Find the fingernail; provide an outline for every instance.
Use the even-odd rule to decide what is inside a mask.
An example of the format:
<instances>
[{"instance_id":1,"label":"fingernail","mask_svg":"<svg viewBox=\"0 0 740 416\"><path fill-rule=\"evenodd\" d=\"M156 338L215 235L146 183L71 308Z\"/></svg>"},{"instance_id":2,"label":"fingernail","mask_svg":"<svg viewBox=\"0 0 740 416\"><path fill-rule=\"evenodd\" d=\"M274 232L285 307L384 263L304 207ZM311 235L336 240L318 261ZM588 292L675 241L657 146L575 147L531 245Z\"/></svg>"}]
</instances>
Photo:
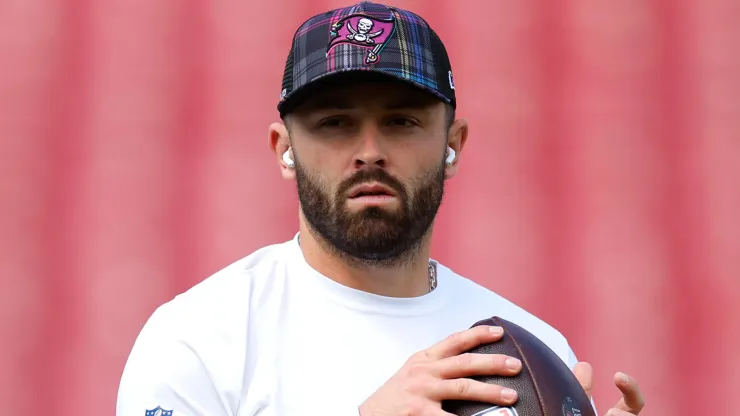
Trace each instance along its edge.
<instances>
[{"instance_id":1,"label":"fingernail","mask_svg":"<svg viewBox=\"0 0 740 416\"><path fill-rule=\"evenodd\" d=\"M490 332L496 335L500 335L503 334L503 328L496 326L494 326L489 328Z\"/></svg>"},{"instance_id":2,"label":"fingernail","mask_svg":"<svg viewBox=\"0 0 740 416\"><path fill-rule=\"evenodd\" d=\"M501 393L503 398L506 400L514 400L516 397L517 393L513 390L508 388L504 388Z\"/></svg>"},{"instance_id":3,"label":"fingernail","mask_svg":"<svg viewBox=\"0 0 740 416\"><path fill-rule=\"evenodd\" d=\"M618 373L618 377L620 381L624 383L628 383L629 382L629 378L626 374L619 372Z\"/></svg>"},{"instance_id":4,"label":"fingernail","mask_svg":"<svg viewBox=\"0 0 740 416\"><path fill-rule=\"evenodd\" d=\"M511 369L512 370L516 370L520 368L521 362L520 360L513 358L507 358L505 363L507 368Z\"/></svg>"}]
</instances>

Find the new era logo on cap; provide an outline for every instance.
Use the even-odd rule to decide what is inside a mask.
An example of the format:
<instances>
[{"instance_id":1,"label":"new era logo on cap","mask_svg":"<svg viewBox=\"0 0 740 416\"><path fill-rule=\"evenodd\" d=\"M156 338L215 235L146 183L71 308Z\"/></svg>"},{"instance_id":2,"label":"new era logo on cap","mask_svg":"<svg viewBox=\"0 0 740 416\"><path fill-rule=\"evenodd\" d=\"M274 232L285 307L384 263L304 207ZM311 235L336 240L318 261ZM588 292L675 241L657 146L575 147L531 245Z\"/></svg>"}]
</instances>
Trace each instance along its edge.
<instances>
[{"instance_id":1,"label":"new era logo on cap","mask_svg":"<svg viewBox=\"0 0 740 416\"><path fill-rule=\"evenodd\" d=\"M444 45L425 20L412 12L376 3L363 2L353 6L332 10L312 17L302 24L295 33L285 68L278 109L283 114L289 111L300 99L307 86L336 74L380 74L409 83L436 96L445 102L456 105L455 92L450 62Z\"/></svg>"}]
</instances>

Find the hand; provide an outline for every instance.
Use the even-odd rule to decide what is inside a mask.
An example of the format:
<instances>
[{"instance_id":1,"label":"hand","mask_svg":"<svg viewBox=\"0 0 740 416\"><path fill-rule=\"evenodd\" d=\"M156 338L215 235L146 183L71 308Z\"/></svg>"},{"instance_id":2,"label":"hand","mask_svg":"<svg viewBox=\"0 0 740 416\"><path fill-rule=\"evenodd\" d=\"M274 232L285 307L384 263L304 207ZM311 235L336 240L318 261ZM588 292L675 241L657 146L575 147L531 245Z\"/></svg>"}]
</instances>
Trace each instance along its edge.
<instances>
[{"instance_id":1,"label":"hand","mask_svg":"<svg viewBox=\"0 0 740 416\"><path fill-rule=\"evenodd\" d=\"M607 412L605 416L637 416L645 405L645 401L637 383L634 379L622 373L617 373L614 377L615 384L622 394L620 401ZM574 373L591 400L593 385L593 371L591 366L587 363L581 362L574 368Z\"/></svg>"},{"instance_id":2,"label":"hand","mask_svg":"<svg viewBox=\"0 0 740 416\"><path fill-rule=\"evenodd\" d=\"M478 326L455 334L427 349L414 354L399 371L395 374L369 398L360 407L360 416L393 416L397 415L418 416L451 415L441 409L441 402L447 400L469 400L504 406L510 405L516 402L516 392L499 386L472 380L466 377L482 375L514 376L521 371L521 361L504 355L465 353L474 347L500 340L504 334L501 328L485 326Z\"/></svg>"}]
</instances>

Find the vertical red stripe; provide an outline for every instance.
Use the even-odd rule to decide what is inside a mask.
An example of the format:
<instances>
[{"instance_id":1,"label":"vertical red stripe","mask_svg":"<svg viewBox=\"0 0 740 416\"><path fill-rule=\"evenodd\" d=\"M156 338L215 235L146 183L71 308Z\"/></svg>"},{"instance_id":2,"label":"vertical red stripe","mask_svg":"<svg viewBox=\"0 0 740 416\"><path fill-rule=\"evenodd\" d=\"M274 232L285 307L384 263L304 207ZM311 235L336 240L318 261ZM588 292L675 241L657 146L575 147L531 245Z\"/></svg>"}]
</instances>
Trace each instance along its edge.
<instances>
[{"instance_id":1,"label":"vertical red stripe","mask_svg":"<svg viewBox=\"0 0 740 416\"><path fill-rule=\"evenodd\" d=\"M184 290L203 279L205 271L201 264L202 237L205 225L198 217L205 203L205 194L200 179L204 171L202 161L211 139L205 133L205 123L212 110L209 93L212 81L211 71L213 59L212 29L209 24L211 15L206 3L198 0L192 0L178 7L178 24L176 34L180 76L174 89L177 102L175 111L176 125L169 138L177 163L174 168L173 195L170 211L173 215L169 219L173 248L173 288L180 291Z\"/></svg>"},{"instance_id":2,"label":"vertical red stripe","mask_svg":"<svg viewBox=\"0 0 740 416\"><path fill-rule=\"evenodd\" d=\"M46 184L48 214L40 231L45 241L45 251L38 260L42 268L40 275L31 277L41 281L45 295L39 311L45 318L44 335L35 351L33 363L30 368L34 375L35 383L29 387L39 394L37 405L70 409L74 407L70 377L82 369L73 363L74 351L86 329L79 319L83 314L81 298L85 292L85 286L79 284L79 253L78 224L75 220L83 178L79 158L86 153L82 137L89 119L89 79L92 75L90 62L90 3L84 0L77 0L60 9L60 50L55 60L56 83L49 95L52 101L51 114L40 113L38 117L51 119L51 128L44 145L49 151Z\"/></svg>"},{"instance_id":3,"label":"vertical red stripe","mask_svg":"<svg viewBox=\"0 0 740 416\"><path fill-rule=\"evenodd\" d=\"M664 312L672 316L673 342L666 345L666 351L671 354L675 368L685 368L685 355L688 351L701 355L705 327L696 307L698 298L703 295L696 285L702 273L698 269L703 254L697 251L694 242L701 238L701 232L695 196L701 190L694 176L696 172L694 153L701 139L693 134L696 130L696 102L694 78L695 69L691 63L690 50L687 46L688 37L697 30L684 3L667 1L660 4L660 11L663 18L661 35L665 42L663 56L663 74L661 86L664 99L664 110L663 117L664 133L659 140L664 153L671 156L671 162L666 168L665 174L667 185L663 194L663 210L661 220L668 239L671 259L671 283L665 292L671 294L673 308ZM703 409L691 395L677 394L673 402L682 412L695 413ZM691 389L699 395L706 394L704 383ZM686 336L686 328L692 328L692 336ZM698 375L701 369L696 369L693 374Z\"/></svg>"},{"instance_id":4,"label":"vertical red stripe","mask_svg":"<svg viewBox=\"0 0 740 416\"><path fill-rule=\"evenodd\" d=\"M572 346L582 360L586 354L579 346L579 327L583 324L582 320L573 319L578 310L589 310L592 306L591 299L569 289L569 279L562 276L578 276L575 264L570 261L575 248L579 206L578 195L573 192L573 184L569 175L569 159L574 149L572 142L573 138L568 129L566 107L572 76L570 71L573 57L572 45L568 44L566 15L571 6L542 1L536 6L542 9L543 18L538 26L536 47L541 59L537 62L541 88L540 114L537 121L540 134L534 148L538 157L534 165L537 189L542 195L543 227L539 230L545 242L542 258L534 260L542 264L542 273L537 276L538 296L535 308L539 308L539 315L566 335L570 334ZM552 301L540 302L549 296L553 297Z\"/></svg>"}]
</instances>

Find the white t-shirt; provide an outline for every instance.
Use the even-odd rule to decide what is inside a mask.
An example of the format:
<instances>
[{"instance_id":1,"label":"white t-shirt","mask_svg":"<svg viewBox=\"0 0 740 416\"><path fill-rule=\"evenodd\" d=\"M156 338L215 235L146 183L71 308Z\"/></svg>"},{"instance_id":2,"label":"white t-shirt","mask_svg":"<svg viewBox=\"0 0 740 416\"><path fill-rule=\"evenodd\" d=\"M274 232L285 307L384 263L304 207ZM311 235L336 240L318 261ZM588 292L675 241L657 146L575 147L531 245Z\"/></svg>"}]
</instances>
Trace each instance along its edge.
<instances>
[{"instance_id":1,"label":"white t-shirt","mask_svg":"<svg viewBox=\"0 0 740 416\"><path fill-rule=\"evenodd\" d=\"M416 298L388 298L348 288L318 273L306 263L295 238L287 242L265 247L223 269L157 309L142 329L128 358L118 391L117 416L180 415L238 416L357 416L357 407L396 372L411 355L440 341L452 333L469 328L475 322L496 315L516 323L536 335L573 368L577 361L566 339L554 328L500 296L438 264L438 287L430 293Z\"/></svg>"}]
</instances>

